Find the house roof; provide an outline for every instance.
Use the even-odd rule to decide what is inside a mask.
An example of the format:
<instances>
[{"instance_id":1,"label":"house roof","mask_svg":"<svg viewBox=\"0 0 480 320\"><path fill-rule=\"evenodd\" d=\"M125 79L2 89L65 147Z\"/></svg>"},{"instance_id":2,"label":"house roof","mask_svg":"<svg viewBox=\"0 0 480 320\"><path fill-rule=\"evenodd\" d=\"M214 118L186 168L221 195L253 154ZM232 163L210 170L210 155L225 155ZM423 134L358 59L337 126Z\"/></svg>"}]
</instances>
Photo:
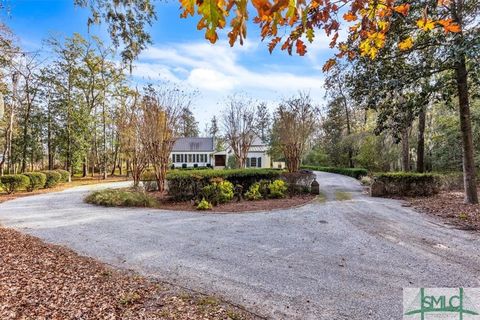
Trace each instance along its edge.
<instances>
[{"instance_id":1,"label":"house roof","mask_svg":"<svg viewBox=\"0 0 480 320\"><path fill-rule=\"evenodd\" d=\"M178 138L175 143L173 147L172 152L189 152L193 151L204 152L213 152L215 148L214 147L214 137L185 137L183 138Z\"/></svg>"}]
</instances>

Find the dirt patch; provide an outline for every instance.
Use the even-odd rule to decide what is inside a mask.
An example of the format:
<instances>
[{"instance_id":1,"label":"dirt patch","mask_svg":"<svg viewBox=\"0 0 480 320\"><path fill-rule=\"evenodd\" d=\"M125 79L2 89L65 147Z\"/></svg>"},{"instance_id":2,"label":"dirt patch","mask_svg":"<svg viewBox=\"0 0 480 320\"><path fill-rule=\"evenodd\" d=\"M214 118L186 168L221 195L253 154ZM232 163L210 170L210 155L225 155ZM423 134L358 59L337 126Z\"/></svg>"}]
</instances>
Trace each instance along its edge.
<instances>
[{"instance_id":1,"label":"dirt patch","mask_svg":"<svg viewBox=\"0 0 480 320\"><path fill-rule=\"evenodd\" d=\"M443 191L436 195L428 197L410 198L405 198L411 206L423 212L441 217L449 223L454 225L462 229L471 230L480 230L480 205L464 204L464 195L463 190L456 190L454 191Z\"/></svg>"},{"instance_id":2,"label":"dirt patch","mask_svg":"<svg viewBox=\"0 0 480 320\"><path fill-rule=\"evenodd\" d=\"M99 177L90 177L80 178L74 177L71 183L65 183L58 185L53 188L35 190L31 192L23 191L17 192L13 194L8 194L0 190L0 203L22 197L61 191L70 188L78 186L98 184L105 183L116 182L127 181L127 178L121 176L117 177L113 176L114 177L109 177L105 180Z\"/></svg>"},{"instance_id":3,"label":"dirt patch","mask_svg":"<svg viewBox=\"0 0 480 320\"><path fill-rule=\"evenodd\" d=\"M345 201L353 199L351 193L342 191L336 191L335 193L335 197L337 201Z\"/></svg>"},{"instance_id":4,"label":"dirt patch","mask_svg":"<svg viewBox=\"0 0 480 320\"><path fill-rule=\"evenodd\" d=\"M37 238L6 228L0 227L0 289L0 319L165 319L257 319L256 317L242 310L224 303L213 297L196 294L165 284L146 279L135 274L117 270L109 267L92 259L80 256L68 249L59 246L46 244Z\"/></svg>"},{"instance_id":5,"label":"dirt patch","mask_svg":"<svg viewBox=\"0 0 480 320\"><path fill-rule=\"evenodd\" d=\"M310 202L317 197L313 195L308 194L304 195L301 195L289 197L282 199L271 199L252 201L243 200L239 202L235 201L213 207L213 209L208 211L197 211L200 212L226 212L233 213L259 211L267 211L277 209L285 209L304 205ZM159 203L158 208L160 209L186 211L196 211L193 201L189 202L173 202L164 196L157 194L155 195Z\"/></svg>"}]
</instances>

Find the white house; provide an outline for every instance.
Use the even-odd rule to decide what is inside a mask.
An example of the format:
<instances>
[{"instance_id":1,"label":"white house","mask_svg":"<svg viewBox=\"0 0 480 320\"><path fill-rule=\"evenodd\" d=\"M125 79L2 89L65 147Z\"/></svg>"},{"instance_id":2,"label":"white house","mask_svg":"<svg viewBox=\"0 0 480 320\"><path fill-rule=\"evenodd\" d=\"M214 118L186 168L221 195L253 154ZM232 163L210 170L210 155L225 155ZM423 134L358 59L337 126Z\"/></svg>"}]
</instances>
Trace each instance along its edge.
<instances>
[{"instance_id":1,"label":"white house","mask_svg":"<svg viewBox=\"0 0 480 320\"><path fill-rule=\"evenodd\" d=\"M246 167L270 168L271 168L271 158L268 154L268 147L259 137L255 137L248 152L246 162Z\"/></svg>"},{"instance_id":2,"label":"white house","mask_svg":"<svg viewBox=\"0 0 480 320\"><path fill-rule=\"evenodd\" d=\"M171 154L171 160L173 167L177 168L186 167L201 167L214 166L214 160L212 156L215 152L214 138L208 137L205 138L201 137L187 137L185 138L178 138L173 147ZM225 166L224 162L223 166Z\"/></svg>"},{"instance_id":3,"label":"white house","mask_svg":"<svg viewBox=\"0 0 480 320\"><path fill-rule=\"evenodd\" d=\"M215 141L213 137L186 137L177 139L173 147L171 154L171 163L174 168L191 167L202 167L225 168L228 162L228 158L234 156L231 149L223 150L215 150ZM268 146L262 142L260 138L255 138L248 153L246 167L267 168L271 168L271 159L268 153Z\"/></svg>"}]
</instances>

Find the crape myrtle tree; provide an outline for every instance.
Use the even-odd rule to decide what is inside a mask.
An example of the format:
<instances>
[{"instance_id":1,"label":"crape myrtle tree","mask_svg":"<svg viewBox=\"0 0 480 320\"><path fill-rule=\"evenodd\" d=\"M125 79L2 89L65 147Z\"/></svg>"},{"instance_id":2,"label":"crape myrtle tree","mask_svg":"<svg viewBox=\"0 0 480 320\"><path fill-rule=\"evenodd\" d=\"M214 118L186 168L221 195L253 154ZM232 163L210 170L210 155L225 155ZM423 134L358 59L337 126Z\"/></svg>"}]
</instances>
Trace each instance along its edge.
<instances>
[{"instance_id":1,"label":"crape myrtle tree","mask_svg":"<svg viewBox=\"0 0 480 320\"><path fill-rule=\"evenodd\" d=\"M278 107L274 115L272 135L272 145L277 146L283 154L286 161L286 165L289 172L295 172L299 170L301 162L308 145L309 140L315 131L318 120L318 109L313 104L309 95L301 92L299 95L283 101Z\"/></svg>"},{"instance_id":2,"label":"crape myrtle tree","mask_svg":"<svg viewBox=\"0 0 480 320\"><path fill-rule=\"evenodd\" d=\"M159 86L148 85L144 90L142 100L140 104L140 136L150 164L153 168L155 177L159 191L162 192L165 190L165 183L166 175L169 163L169 158L174 144L178 136L181 113L184 108L190 107L191 103L191 95L173 85Z\"/></svg>"},{"instance_id":3,"label":"crape myrtle tree","mask_svg":"<svg viewBox=\"0 0 480 320\"><path fill-rule=\"evenodd\" d=\"M140 182L141 176L147 167L149 158L145 148L143 136L141 134L147 131L142 129L143 120L140 106L141 100L139 92L125 87L122 91L122 98L119 105L118 114L116 118L116 126L118 131L120 147L123 154L129 163L131 175L134 181L134 187L138 187Z\"/></svg>"},{"instance_id":4,"label":"crape myrtle tree","mask_svg":"<svg viewBox=\"0 0 480 320\"><path fill-rule=\"evenodd\" d=\"M256 112L255 107L256 103L253 99L242 94L235 94L227 98L227 105L223 111L222 116L222 123L224 134L225 142L232 149L235 159L235 163L238 168L244 168L246 165L246 161L249 150L254 139L257 134L257 127L255 118Z\"/></svg>"}]
</instances>

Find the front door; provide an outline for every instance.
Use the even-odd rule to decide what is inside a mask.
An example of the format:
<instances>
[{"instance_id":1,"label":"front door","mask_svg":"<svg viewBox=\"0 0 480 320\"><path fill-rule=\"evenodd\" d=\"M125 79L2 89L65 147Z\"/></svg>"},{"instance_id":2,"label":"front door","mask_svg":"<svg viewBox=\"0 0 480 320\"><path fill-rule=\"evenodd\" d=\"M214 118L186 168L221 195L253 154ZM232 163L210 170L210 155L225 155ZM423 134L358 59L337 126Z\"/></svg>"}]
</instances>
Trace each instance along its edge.
<instances>
[{"instance_id":1,"label":"front door","mask_svg":"<svg viewBox=\"0 0 480 320\"><path fill-rule=\"evenodd\" d=\"M225 167L226 165L226 155L215 155L214 158L214 166L217 167Z\"/></svg>"}]
</instances>

